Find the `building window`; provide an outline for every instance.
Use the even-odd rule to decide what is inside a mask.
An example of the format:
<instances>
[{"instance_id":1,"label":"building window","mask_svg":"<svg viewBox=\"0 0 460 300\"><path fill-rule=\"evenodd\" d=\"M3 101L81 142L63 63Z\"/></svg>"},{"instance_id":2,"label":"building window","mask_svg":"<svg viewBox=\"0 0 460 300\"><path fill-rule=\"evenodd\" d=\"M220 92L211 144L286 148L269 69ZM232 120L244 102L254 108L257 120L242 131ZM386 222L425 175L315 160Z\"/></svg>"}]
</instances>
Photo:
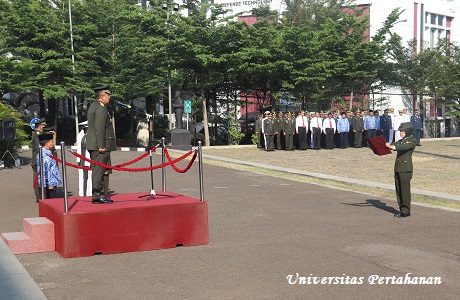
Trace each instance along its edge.
<instances>
[{"instance_id":1,"label":"building window","mask_svg":"<svg viewBox=\"0 0 460 300\"><path fill-rule=\"evenodd\" d=\"M436 25L436 14L431 14L431 23L432 25Z\"/></svg>"},{"instance_id":2,"label":"building window","mask_svg":"<svg viewBox=\"0 0 460 300\"><path fill-rule=\"evenodd\" d=\"M438 24L439 26L443 26L444 24L444 16L438 15Z\"/></svg>"},{"instance_id":3,"label":"building window","mask_svg":"<svg viewBox=\"0 0 460 300\"><path fill-rule=\"evenodd\" d=\"M430 32L430 48L433 49L435 45L435 30L433 27Z\"/></svg>"},{"instance_id":4,"label":"building window","mask_svg":"<svg viewBox=\"0 0 460 300\"><path fill-rule=\"evenodd\" d=\"M429 14L427 11L425 14L425 24L428 23L428 18Z\"/></svg>"}]
</instances>

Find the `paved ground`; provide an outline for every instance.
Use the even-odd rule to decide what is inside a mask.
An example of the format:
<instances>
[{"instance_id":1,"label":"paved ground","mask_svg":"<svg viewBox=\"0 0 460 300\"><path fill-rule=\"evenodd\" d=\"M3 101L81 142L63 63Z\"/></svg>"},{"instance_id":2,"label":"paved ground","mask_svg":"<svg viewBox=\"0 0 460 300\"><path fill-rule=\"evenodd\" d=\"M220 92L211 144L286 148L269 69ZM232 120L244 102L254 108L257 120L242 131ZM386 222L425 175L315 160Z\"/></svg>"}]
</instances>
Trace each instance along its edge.
<instances>
[{"instance_id":1,"label":"paved ground","mask_svg":"<svg viewBox=\"0 0 460 300\"><path fill-rule=\"evenodd\" d=\"M392 217L396 205L394 201L365 194L338 190L269 176L213 166L205 166L205 197L209 204L210 245L165 250L71 259L64 259L55 253L19 255L19 259L49 299L277 299L281 298L296 299L302 298L321 299L389 299L456 299L460 291L460 235L458 231L460 220L458 212L414 206L412 217L399 220ZM32 199L30 166L19 169L0 170L0 232L20 230L22 218L37 216L37 206ZM367 282L368 277L374 274L381 276L403 276L410 272L415 276L438 276L442 278L442 285L372 285ZM362 285L290 285L286 277L297 273L301 276L348 276L365 277ZM199 197L197 170L193 169L180 176L168 169L168 190ZM115 192L148 191L150 186L148 173L141 175L137 174L112 175L112 186ZM118 152L113 155L113 163L119 163L133 158L134 152ZM75 172L69 172L69 181L76 181ZM69 189L75 191L76 184Z\"/></svg>"}]
</instances>

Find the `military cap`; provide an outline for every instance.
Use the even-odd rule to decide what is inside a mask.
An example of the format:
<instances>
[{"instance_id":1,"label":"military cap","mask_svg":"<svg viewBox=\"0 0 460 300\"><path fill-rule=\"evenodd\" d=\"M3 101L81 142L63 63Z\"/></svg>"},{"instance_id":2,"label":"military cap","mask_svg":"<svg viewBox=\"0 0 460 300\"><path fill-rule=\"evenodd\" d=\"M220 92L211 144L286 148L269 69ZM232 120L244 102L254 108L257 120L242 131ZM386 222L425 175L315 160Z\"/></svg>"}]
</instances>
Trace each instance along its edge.
<instances>
[{"instance_id":1,"label":"military cap","mask_svg":"<svg viewBox=\"0 0 460 300\"><path fill-rule=\"evenodd\" d=\"M48 141L53 139L53 134L47 133L42 134L38 135L39 142L40 141Z\"/></svg>"},{"instance_id":2,"label":"military cap","mask_svg":"<svg viewBox=\"0 0 460 300\"><path fill-rule=\"evenodd\" d=\"M109 91L110 89L110 85L100 85L102 86L98 86L94 88L93 87L94 92L98 93L96 92L100 91Z\"/></svg>"},{"instance_id":3,"label":"military cap","mask_svg":"<svg viewBox=\"0 0 460 300\"><path fill-rule=\"evenodd\" d=\"M403 131L412 130L414 129L413 124L412 126L411 122L404 122L403 124L402 122L398 129L399 131Z\"/></svg>"}]
</instances>

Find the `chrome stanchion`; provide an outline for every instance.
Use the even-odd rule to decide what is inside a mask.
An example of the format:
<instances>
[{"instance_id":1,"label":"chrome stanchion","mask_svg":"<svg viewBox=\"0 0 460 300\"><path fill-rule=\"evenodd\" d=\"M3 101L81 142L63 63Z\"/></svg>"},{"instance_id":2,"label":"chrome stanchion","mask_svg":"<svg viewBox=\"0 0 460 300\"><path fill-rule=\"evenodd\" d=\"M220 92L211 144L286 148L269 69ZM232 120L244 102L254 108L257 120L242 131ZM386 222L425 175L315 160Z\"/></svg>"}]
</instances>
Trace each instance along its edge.
<instances>
[{"instance_id":1,"label":"chrome stanchion","mask_svg":"<svg viewBox=\"0 0 460 300\"><path fill-rule=\"evenodd\" d=\"M149 152L150 158L149 156L150 162L150 171L151 187L150 194L148 200L155 197L156 194L154 188L154 181L153 168L152 170L153 162L152 151L150 148Z\"/></svg>"},{"instance_id":2,"label":"chrome stanchion","mask_svg":"<svg viewBox=\"0 0 460 300\"><path fill-rule=\"evenodd\" d=\"M164 166L162 169L162 189L164 193L166 190L166 171ZM166 148L165 143L165 139L163 136L161 140L162 142L162 164L166 163L165 162L165 150Z\"/></svg>"},{"instance_id":3,"label":"chrome stanchion","mask_svg":"<svg viewBox=\"0 0 460 300\"><path fill-rule=\"evenodd\" d=\"M68 197L66 169L66 165L65 148L65 144L62 140L60 143L61 147L61 155L62 167L63 177L64 197L64 212L68 213Z\"/></svg>"},{"instance_id":4,"label":"chrome stanchion","mask_svg":"<svg viewBox=\"0 0 460 300\"><path fill-rule=\"evenodd\" d=\"M45 199L45 194L44 179L43 164L44 166L43 157L43 147L41 146L39 146L39 158L40 176L40 180L41 196L41 200Z\"/></svg>"},{"instance_id":5,"label":"chrome stanchion","mask_svg":"<svg viewBox=\"0 0 460 300\"><path fill-rule=\"evenodd\" d=\"M203 167L202 148L202 143L200 140L198 143L198 153L199 165L198 163L199 171L199 179L200 197L200 201L203 202L204 200L204 196L203 177Z\"/></svg>"}]
</instances>

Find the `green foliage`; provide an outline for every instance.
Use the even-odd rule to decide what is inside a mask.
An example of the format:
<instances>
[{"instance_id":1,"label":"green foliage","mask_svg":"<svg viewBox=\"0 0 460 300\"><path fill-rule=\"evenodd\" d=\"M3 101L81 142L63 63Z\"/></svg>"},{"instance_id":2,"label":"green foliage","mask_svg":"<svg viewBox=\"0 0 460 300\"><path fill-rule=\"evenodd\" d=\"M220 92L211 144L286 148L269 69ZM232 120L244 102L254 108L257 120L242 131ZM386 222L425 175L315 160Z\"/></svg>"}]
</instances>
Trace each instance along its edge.
<instances>
[{"instance_id":1,"label":"green foliage","mask_svg":"<svg viewBox=\"0 0 460 300\"><path fill-rule=\"evenodd\" d=\"M16 124L16 140L8 145L9 150L15 154L21 145L27 144L28 140L28 136L24 129L28 125L21 119L21 115L15 110L9 106L0 101L0 120L11 119L15 120ZM6 151L7 143L8 142L2 141L0 143L0 153L1 155Z\"/></svg>"},{"instance_id":2,"label":"green foliage","mask_svg":"<svg viewBox=\"0 0 460 300\"><path fill-rule=\"evenodd\" d=\"M232 145L238 145L244 137L244 133L241 132L238 122L235 119L231 117L226 117L226 122L228 125L228 132L230 141L228 142Z\"/></svg>"},{"instance_id":3,"label":"green foliage","mask_svg":"<svg viewBox=\"0 0 460 300\"><path fill-rule=\"evenodd\" d=\"M251 137L251 140L252 144L257 145L258 141L258 137L259 138L257 134L255 133L253 133Z\"/></svg>"}]
</instances>

